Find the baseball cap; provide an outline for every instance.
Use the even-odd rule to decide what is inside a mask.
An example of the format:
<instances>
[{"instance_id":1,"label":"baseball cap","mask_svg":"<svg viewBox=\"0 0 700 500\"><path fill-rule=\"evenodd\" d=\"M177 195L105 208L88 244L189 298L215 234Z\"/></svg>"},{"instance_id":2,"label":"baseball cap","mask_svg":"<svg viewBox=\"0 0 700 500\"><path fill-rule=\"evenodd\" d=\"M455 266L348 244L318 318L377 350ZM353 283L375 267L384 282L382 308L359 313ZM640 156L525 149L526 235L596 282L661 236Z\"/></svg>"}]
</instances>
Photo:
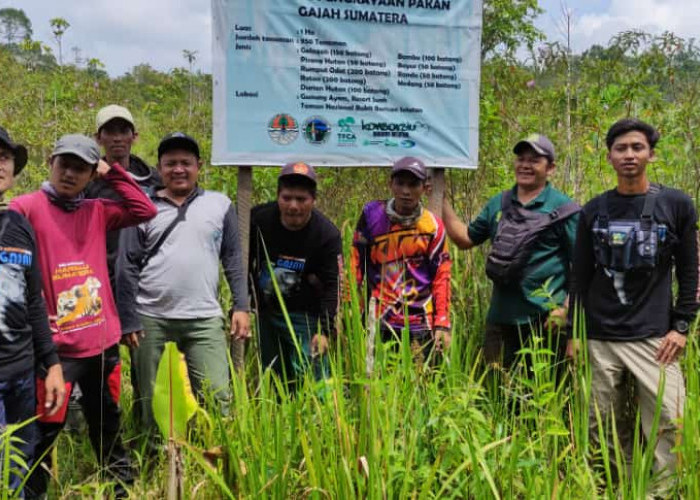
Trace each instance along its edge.
<instances>
[{"instance_id":1,"label":"baseball cap","mask_svg":"<svg viewBox=\"0 0 700 500\"><path fill-rule=\"evenodd\" d=\"M528 147L533 149L538 155L546 157L551 161L555 161L555 151L553 143L545 136L541 134L535 133L520 141L514 146L513 152L516 154L520 154L524 148Z\"/></svg>"},{"instance_id":2,"label":"baseball cap","mask_svg":"<svg viewBox=\"0 0 700 500\"><path fill-rule=\"evenodd\" d=\"M305 177L311 180L315 184L317 183L317 179L316 174L314 168L306 163L302 162L290 162L283 166L278 177L279 178L292 175L297 175Z\"/></svg>"},{"instance_id":3,"label":"baseball cap","mask_svg":"<svg viewBox=\"0 0 700 500\"><path fill-rule=\"evenodd\" d=\"M174 132L165 136L161 141L158 147L158 158L159 160L164 153L176 149L181 149L193 153L198 158L200 158L200 153L199 146L195 139L181 132Z\"/></svg>"},{"instance_id":4,"label":"baseball cap","mask_svg":"<svg viewBox=\"0 0 700 500\"><path fill-rule=\"evenodd\" d=\"M105 124L114 119L121 119L127 122L135 129L135 126L133 116L127 108L117 105L112 104L102 108L98 111L96 119L97 128L98 132Z\"/></svg>"},{"instance_id":5,"label":"baseball cap","mask_svg":"<svg viewBox=\"0 0 700 500\"><path fill-rule=\"evenodd\" d=\"M17 144L12 141L9 134L6 129L0 126L0 143L4 144L7 148L11 150L14 156L14 176L19 174L27 163L27 151L26 147L20 144Z\"/></svg>"},{"instance_id":6,"label":"baseball cap","mask_svg":"<svg viewBox=\"0 0 700 500\"><path fill-rule=\"evenodd\" d=\"M68 134L59 138L55 145L51 155L52 158L59 155L64 155L71 154L77 156L90 165L97 165L100 159L100 152L97 143L92 139L84 135L78 134Z\"/></svg>"},{"instance_id":7,"label":"baseball cap","mask_svg":"<svg viewBox=\"0 0 700 500\"><path fill-rule=\"evenodd\" d=\"M412 173L415 176L422 181L426 180L428 176L427 170L424 163L418 158L407 156L396 161L393 165L391 173L392 177L398 173L404 171Z\"/></svg>"}]
</instances>

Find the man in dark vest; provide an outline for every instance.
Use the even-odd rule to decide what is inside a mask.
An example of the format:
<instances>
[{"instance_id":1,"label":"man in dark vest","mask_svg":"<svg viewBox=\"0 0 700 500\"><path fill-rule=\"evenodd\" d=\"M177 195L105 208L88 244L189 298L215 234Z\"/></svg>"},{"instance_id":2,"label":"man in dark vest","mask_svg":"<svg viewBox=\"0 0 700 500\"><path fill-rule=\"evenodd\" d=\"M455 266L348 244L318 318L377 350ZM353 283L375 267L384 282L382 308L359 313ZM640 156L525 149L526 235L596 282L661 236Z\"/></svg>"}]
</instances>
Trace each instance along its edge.
<instances>
[{"instance_id":1,"label":"man in dark vest","mask_svg":"<svg viewBox=\"0 0 700 500\"><path fill-rule=\"evenodd\" d=\"M555 151L552 142L542 134L534 134L515 144L515 186L491 198L477 217L468 226L459 219L447 201L443 204L443 218L448 235L459 248L469 249L488 240L492 241L492 250L486 270L494 282L484 339L484 359L489 364L497 363L509 368L515 361L518 352L526 345L533 334L566 320L568 277L573 251L577 220L576 207L566 195L552 187L548 180L555 170ZM511 248L501 248L508 240L508 236L516 237ZM514 229L520 233L509 235L507 229ZM552 302L558 306L550 311Z\"/></svg>"}]
</instances>

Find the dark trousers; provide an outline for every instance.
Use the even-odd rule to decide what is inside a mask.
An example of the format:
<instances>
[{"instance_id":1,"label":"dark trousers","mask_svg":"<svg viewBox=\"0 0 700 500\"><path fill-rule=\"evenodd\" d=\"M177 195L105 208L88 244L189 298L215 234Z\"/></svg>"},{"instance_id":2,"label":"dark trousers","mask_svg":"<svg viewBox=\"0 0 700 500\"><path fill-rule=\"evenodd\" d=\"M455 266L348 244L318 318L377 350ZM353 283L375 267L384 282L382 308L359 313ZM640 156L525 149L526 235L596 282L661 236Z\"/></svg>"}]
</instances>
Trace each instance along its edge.
<instances>
[{"instance_id":1,"label":"dark trousers","mask_svg":"<svg viewBox=\"0 0 700 500\"><path fill-rule=\"evenodd\" d=\"M514 366L519 356L518 352L525 348L533 347L532 340L533 335L541 336L545 341L538 347L549 348L555 354L551 364L557 365L557 374L561 377L562 365L565 358L566 338L557 331L549 332L546 326L546 315L532 319L530 323L514 325L487 323L484 338L483 354L486 365L497 365L509 370ZM527 367L531 366L532 356L528 354L523 356L523 361ZM530 373L529 368L526 372Z\"/></svg>"},{"instance_id":2,"label":"dark trousers","mask_svg":"<svg viewBox=\"0 0 700 500\"><path fill-rule=\"evenodd\" d=\"M54 416L39 422L39 442L36 449L36 455L40 456L51 448L65 423L65 411L70 393L75 383L79 383L82 393L80 402L88 427L90 441L100 464L117 483L117 492L124 490L119 483L128 485L133 483L134 473L130 459L121 439L121 416L118 404L120 391L121 367L118 345L114 345L98 355L87 358L61 358L67 392L64 407ZM51 462L50 453L46 453L43 462L45 467L37 467L27 483L27 491L33 496L40 496L47 491ZM39 379L38 386L43 383ZM39 392L41 403L41 390Z\"/></svg>"},{"instance_id":3,"label":"dark trousers","mask_svg":"<svg viewBox=\"0 0 700 500\"><path fill-rule=\"evenodd\" d=\"M311 340L317 331L318 317L301 313L289 313L289 317L293 327L296 339L296 344L281 313L261 311L259 317L260 332L259 337L261 361L263 369L271 369L285 382L290 393L295 392L304 373L311 370L315 380L322 380L328 377L328 366L327 356L315 357L311 356Z\"/></svg>"},{"instance_id":4,"label":"dark trousers","mask_svg":"<svg viewBox=\"0 0 700 500\"><path fill-rule=\"evenodd\" d=\"M36 409L35 388L35 376L33 370L7 380L0 381L0 437L0 478L1 482L4 461L3 450L5 445L4 440L11 437L21 439L11 445L19 452L14 458L15 453L10 454L10 475L9 486L10 490L18 490L23 475L28 471L15 458L20 458L31 468L34 458L34 450L37 437L36 423L32 422L15 431L12 435L3 435L7 430L7 425L19 424L33 417Z\"/></svg>"}]
</instances>

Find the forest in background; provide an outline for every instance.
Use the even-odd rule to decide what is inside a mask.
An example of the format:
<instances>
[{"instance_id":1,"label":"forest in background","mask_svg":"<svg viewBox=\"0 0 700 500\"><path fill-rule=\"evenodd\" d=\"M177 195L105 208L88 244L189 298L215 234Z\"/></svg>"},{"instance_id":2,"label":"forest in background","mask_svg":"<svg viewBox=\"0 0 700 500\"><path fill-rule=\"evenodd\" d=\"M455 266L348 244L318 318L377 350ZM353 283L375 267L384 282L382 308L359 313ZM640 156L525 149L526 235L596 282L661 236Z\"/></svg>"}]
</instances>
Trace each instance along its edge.
<instances>
[{"instance_id":1,"label":"forest in background","mask_svg":"<svg viewBox=\"0 0 700 500\"><path fill-rule=\"evenodd\" d=\"M296 398L276 401L274 381L260 373L251 346L245 380L235 380L235 416L199 415L185 454L184 477L189 497L358 498L589 498L595 493L608 498L644 498L652 481L650 456L640 448L635 453L634 476L612 478L608 458L588 447L586 399L591 377L581 365L562 380L549 367L553 352L545 340L528 353L536 362L532 379L508 373L500 389L488 387L477 347L491 288L483 272L484 248L469 253L453 252L453 319L455 339L449 362L432 375L415 369L409 353L377 353L373 374L367 374L365 338L357 297L342 306L343 337L333 348L331 394L321 398L312 384ZM512 184L512 147L518 139L537 130L551 137L558 151L558 170L552 182L581 202L613 185L613 172L606 160L605 131L618 118L634 115L659 127L662 135L655 162L650 168L652 180L686 190L698 206L700 188L700 48L693 39L682 39L671 33L653 35L638 31L621 32L607 43L574 55L565 42L546 39L532 24L539 11L535 0L486 0L484 10L480 122L479 169L472 171L447 170L448 193L466 220L474 216L488 198ZM206 161L211 150L212 76L196 71L196 55L182 46L183 67L164 72L139 64L123 76L110 77L99 59L68 57L60 41L71 19L52 20L56 40L51 47L32 38L31 21L3 8L0 13L0 124L29 149L30 161L9 197L37 188L46 175L46 160L57 137L68 132L94 133L96 110L114 102L130 108L141 133L134 152L154 164L159 138L175 129L189 133L199 141ZM322 169L318 205L343 229L345 245L363 202L386 195L386 169ZM698 345L690 342L686 359L689 402L686 408L681 472L675 490L688 498L700 497L700 382L697 375ZM105 493L85 436L65 434L61 439L59 479L51 491L54 497L75 498ZM169 471L165 466L147 472L145 467L133 493L149 498L162 498ZM203 186L236 196L236 168L205 167ZM277 169L259 168L254 171L254 202L273 199ZM217 450L213 462L202 461L202 449ZM128 418L125 431L129 439L139 433ZM130 404L128 387L123 402L127 415ZM517 410L511 403L514 397L520 400Z\"/></svg>"}]
</instances>

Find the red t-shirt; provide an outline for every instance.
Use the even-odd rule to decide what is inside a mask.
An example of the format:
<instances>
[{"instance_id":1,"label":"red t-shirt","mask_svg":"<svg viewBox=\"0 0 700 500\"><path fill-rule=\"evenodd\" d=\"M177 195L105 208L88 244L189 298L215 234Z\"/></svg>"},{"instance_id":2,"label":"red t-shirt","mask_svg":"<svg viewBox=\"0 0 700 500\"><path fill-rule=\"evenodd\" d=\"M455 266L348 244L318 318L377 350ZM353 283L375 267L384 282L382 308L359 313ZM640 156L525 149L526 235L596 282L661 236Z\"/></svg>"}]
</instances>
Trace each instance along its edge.
<instances>
[{"instance_id":1,"label":"red t-shirt","mask_svg":"<svg viewBox=\"0 0 700 500\"><path fill-rule=\"evenodd\" d=\"M110 284L106 256L106 231L138 224L154 217L157 212L147 196L121 166L115 164L105 178L124 200L120 202L103 199L83 200L77 210L69 212L52 203L44 191L36 191L13 199L10 208L24 215L30 222L36 234L39 263L42 275L42 286L53 331L53 338L60 356L79 358L97 355L118 342L122 333Z\"/></svg>"}]
</instances>

